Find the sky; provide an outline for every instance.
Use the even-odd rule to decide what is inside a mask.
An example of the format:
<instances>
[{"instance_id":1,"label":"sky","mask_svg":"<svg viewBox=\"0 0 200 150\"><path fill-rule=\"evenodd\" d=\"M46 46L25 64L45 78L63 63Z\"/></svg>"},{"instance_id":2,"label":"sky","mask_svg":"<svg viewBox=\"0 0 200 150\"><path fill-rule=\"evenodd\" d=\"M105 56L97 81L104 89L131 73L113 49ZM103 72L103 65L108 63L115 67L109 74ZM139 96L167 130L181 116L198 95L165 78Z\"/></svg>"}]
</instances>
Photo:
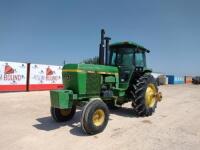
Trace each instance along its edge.
<instances>
[{"instance_id":1,"label":"sky","mask_svg":"<svg viewBox=\"0 0 200 150\"><path fill-rule=\"evenodd\" d=\"M113 0L27 0L0 0L0 61L29 62L43 64L62 65L64 60L68 63L78 63L87 58L93 57L98 55L98 50L100 39L100 29L105 28L106 34L112 38L111 43L122 41L133 41L151 50L147 57L148 66L157 72L162 72L167 74L184 75L200 75L200 50L199 46L200 40L200 0L125 0L121 1Z\"/></svg>"}]
</instances>

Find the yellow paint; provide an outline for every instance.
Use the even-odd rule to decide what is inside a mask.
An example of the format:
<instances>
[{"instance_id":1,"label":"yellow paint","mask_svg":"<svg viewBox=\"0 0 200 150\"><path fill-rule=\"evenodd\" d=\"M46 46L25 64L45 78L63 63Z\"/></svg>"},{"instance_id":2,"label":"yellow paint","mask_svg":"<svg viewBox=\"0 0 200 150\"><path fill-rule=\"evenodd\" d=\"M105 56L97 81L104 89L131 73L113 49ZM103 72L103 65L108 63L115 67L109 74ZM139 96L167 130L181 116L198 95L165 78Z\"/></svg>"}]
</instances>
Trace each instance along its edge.
<instances>
[{"instance_id":1,"label":"yellow paint","mask_svg":"<svg viewBox=\"0 0 200 150\"><path fill-rule=\"evenodd\" d=\"M60 114L63 116L68 116L70 114L71 110L72 109L60 109Z\"/></svg>"},{"instance_id":2,"label":"yellow paint","mask_svg":"<svg viewBox=\"0 0 200 150\"><path fill-rule=\"evenodd\" d=\"M101 109L97 109L94 113L92 119L94 125L96 126L100 126L104 123L105 119L105 114L103 110Z\"/></svg>"},{"instance_id":3,"label":"yellow paint","mask_svg":"<svg viewBox=\"0 0 200 150\"><path fill-rule=\"evenodd\" d=\"M62 72L86 72L84 70L74 69L63 69Z\"/></svg>"},{"instance_id":4,"label":"yellow paint","mask_svg":"<svg viewBox=\"0 0 200 150\"><path fill-rule=\"evenodd\" d=\"M145 104L150 108L154 107L156 100L157 91L154 85L153 84L149 84L147 87L145 95Z\"/></svg>"},{"instance_id":5,"label":"yellow paint","mask_svg":"<svg viewBox=\"0 0 200 150\"><path fill-rule=\"evenodd\" d=\"M62 72L76 72L89 73L93 73L102 74L113 75L117 76L120 74L116 73L104 72L87 71L86 70L72 69L63 69Z\"/></svg>"}]
</instances>

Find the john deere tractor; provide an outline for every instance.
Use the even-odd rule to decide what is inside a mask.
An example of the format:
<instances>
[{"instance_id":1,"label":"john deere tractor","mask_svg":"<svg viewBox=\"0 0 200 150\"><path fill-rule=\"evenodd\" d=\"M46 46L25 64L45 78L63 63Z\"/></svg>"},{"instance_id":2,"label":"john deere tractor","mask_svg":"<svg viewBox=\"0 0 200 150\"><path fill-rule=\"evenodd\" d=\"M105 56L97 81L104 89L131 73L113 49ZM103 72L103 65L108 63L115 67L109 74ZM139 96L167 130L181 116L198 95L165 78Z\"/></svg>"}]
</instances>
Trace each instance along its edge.
<instances>
[{"instance_id":1,"label":"john deere tractor","mask_svg":"<svg viewBox=\"0 0 200 150\"><path fill-rule=\"evenodd\" d=\"M111 44L109 44L110 38L105 36L105 31L101 29L101 40L99 52L99 65L91 64L66 64L63 66L62 73L64 88L63 90L56 90L50 91L51 103L51 114L53 119L58 122L63 122L72 119L76 111L76 106L83 106L83 109L81 119L81 125L83 130L88 134L96 134L103 131L107 125L109 118L109 108L116 108L121 106L125 103L130 102L132 103L133 111L139 116L148 116L152 115L156 108L157 102L161 100L161 94L158 90L155 79L151 74L152 70L147 68L146 59L145 54L150 52L149 50L133 42L122 42Z\"/></svg>"}]
</instances>

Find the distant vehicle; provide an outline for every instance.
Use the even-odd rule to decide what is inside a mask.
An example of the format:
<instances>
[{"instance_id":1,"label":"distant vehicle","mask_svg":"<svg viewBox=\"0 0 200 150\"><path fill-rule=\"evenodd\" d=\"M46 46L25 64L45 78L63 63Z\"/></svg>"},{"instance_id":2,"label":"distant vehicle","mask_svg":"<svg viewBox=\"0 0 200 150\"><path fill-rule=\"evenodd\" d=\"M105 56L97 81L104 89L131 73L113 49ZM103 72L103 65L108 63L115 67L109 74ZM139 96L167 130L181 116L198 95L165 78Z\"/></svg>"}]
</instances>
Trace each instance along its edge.
<instances>
[{"instance_id":1,"label":"distant vehicle","mask_svg":"<svg viewBox=\"0 0 200 150\"><path fill-rule=\"evenodd\" d=\"M164 75L159 75L156 79L157 84L158 86L163 85L167 84L166 83L166 76Z\"/></svg>"},{"instance_id":2,"label":"distant vehicle","mask_svg":"<svg viewBox=\"0 0 200 150\"><path fill-rule=\"evenodd\" d=\"M200 76L197 76L192 78L192 83L195 84L200 84Z\"/></svg>"}]
</instances>

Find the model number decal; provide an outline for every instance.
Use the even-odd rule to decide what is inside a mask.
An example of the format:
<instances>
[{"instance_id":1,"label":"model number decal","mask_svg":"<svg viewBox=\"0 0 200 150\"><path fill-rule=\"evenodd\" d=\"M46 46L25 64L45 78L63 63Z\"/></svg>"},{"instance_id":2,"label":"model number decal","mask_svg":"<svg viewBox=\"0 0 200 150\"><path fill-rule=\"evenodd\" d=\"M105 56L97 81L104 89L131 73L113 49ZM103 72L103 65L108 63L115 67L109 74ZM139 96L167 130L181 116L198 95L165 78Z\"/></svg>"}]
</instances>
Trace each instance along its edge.
<instances>
[{"instance_id":1,"label":"model number decal","mask_svg":"<svg viewBox=\"0 0 200 150\"><path fill-rule=\"evenodd\" d=\"M66 75L66 80L71 80L72 76L70 75Z\"/></svg>"}]
</instances>

